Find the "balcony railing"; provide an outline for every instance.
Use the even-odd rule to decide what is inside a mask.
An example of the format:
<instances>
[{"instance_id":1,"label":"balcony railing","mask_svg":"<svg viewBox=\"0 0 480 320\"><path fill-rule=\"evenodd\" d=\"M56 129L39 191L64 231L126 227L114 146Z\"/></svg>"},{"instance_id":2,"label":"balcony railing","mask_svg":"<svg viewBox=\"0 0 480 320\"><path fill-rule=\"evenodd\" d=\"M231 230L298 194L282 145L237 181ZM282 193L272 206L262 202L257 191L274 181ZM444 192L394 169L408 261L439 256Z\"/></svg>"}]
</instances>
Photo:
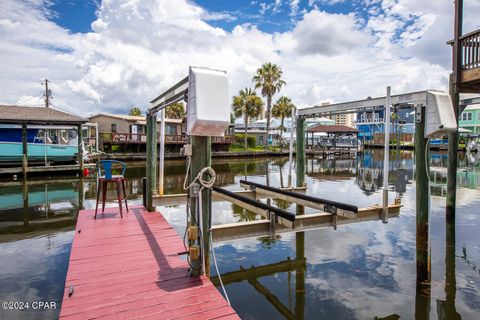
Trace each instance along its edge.
<instances>
[{"instance_id":1,"label":"balcony railing","mask_svg":"<svg viewBox=\"0 0 480 320\"><path fill-rule=\"evenodd\" d=\"M460 44L462 51L462 69L471 69L480 67L480 30L476 30L461 37L460 40Z\"/></svg>"},{"instance_id":2,"label":"balcony railing","mask_svg":"<svg viewBox=\"0 0 480 320\"><path fill-rule=\"evenodd\" d=\"M372 119L367 119L353 120L354 123L359 124L364 124L379 123L383 123L384 121L384 119L382 118L374 118Z\"/></svg>"},{"instance_id":3,"label":"balcony railing","mask_svg":"<svg viewBox=\"0 0 480 320\"><path fill-rule=\"evenodd\" d=\"M105 132L100 133L100 137L103 142L130 143L146 143L146 135L144 134L124 133ZM187 143L187 135L170 135L166 134L165 137L165 142L168 144L183 144ZM212 143L230 143L233 141L233 137L228 135L223 137L212 137ZM158 132L157 141L160 139L160 135Z\"/></svg>"}]
</instances>

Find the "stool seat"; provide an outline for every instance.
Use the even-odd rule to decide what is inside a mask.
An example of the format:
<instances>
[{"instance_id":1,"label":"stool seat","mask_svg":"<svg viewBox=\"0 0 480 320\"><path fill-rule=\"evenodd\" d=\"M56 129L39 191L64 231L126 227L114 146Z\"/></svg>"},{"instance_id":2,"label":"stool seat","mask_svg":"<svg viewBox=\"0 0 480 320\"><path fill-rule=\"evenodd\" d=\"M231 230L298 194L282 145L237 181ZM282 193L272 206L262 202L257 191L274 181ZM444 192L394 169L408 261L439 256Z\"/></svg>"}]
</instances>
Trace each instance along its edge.
<instances>
[{"instance_id":1,"label":"stool seat","mask_svg":"<svg viewBox=\"0 0 480 320\"><path fill-rule=\"evenodd\" d=\"M123 179L124 181L124 177L121 175L113 175L109 178L104 177L106 176L101 176L98 178L106 181L113 181L117 179Z\"/></svg>"},{"instance_id":2,"label":"stool seat","mask_svg":"<svg viewBox=\"0 0 480 320\"><path fill-rule=\"evenodd\" d=\"M114 183L116 186L117 197L119 205L120 215L123 219L122 205L122 201L125 200L125 204L127 212L129 212L126 193L125 186L125 180L124 175L126 168L126 164L123 162L115 160L100 160L97 165L98 167L98 175L97 192L96 207L94 219L96 219L98 209L98 205L100 194L100 190L102 190L102 213L104 213L107 190L109 183ZM123 166L122 174L118 175L113 175L111 171L112 164L118 163Z\"/></svg>"}]
</instances>

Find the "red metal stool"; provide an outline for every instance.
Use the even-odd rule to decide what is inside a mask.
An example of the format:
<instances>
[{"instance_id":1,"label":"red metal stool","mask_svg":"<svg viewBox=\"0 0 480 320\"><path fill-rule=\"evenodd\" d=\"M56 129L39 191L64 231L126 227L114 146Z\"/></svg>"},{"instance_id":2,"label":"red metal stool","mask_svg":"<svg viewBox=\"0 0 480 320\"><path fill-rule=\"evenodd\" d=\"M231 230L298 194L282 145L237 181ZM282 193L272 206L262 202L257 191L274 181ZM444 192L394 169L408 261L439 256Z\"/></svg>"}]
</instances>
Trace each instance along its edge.
<instances>
[{"instance_id":1,"label":"red metal stool","mask_svg":"<svg viewBox=\"0 0 480 320\"><path fill-rule=\"evenodd\" d=\"M98 208L98 204L100 195L100 191L102 188L102 213L104 212L108 183L113 183L116 185L116 189L120 212L121 218L123 218L122 205L122 201L125 200L125 204L127 212L129 212L125 188L125 180L124 176L126 168L126 164L123 162L115 160L100 160L97 165L98 169L98 177L97 190L96 207L94 219L96 219ZM112 165L116 163L123 165L123 172L119 175L112 175ZM122 190L123 192L123 199L122 196Z\"/></svg>"}]
</instances>

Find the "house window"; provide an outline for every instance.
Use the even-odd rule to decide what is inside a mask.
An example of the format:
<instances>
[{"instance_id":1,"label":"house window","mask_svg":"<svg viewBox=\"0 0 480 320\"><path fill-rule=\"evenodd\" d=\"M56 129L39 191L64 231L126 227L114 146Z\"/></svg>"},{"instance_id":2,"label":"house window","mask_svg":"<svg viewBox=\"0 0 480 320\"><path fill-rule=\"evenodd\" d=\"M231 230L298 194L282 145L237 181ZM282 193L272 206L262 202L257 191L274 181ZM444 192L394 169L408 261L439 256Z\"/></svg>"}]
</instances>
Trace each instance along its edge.
<instances>
[{"instance_id":1,"label":"house window","mask_svg":"<svg viewBox=\"0 0 480 320\"><path fill-rule=\"evenodd\" d=\"M463 121L471 121L472 119L472 113L470 112L466 112L462 113L461 121L462 120Z\"/></svg>"},{"instance_id":2,"label":"house window","mask_svg":"<svg viewBox=\"0 0 480 320\"><path fill-rule=\"evenodd\" d=\"M166 124L165 129L167 135L175 135L177 134L176 127L177 126L173 125Z\"/></svg>"},{"instance_id":3,"label":"house window","mask_svg":"<svg viewBox=\"0 0 480 320\"><path fill-rule=\"evenodd\" d=\"M117 131L117 124L113 123L111 125L111 131L112 133L116 133Z\"/></svg>"}]
</instances>

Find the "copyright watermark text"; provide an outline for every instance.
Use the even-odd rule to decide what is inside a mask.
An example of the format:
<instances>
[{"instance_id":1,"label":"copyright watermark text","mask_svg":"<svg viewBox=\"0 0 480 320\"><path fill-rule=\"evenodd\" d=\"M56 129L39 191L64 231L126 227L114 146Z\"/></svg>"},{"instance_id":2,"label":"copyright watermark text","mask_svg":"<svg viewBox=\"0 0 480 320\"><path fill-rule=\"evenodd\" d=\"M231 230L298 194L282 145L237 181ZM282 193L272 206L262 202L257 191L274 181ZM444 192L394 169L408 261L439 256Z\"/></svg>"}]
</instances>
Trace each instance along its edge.
<instances>
[{"instance_id":1,"label":"copyright watermark text","mask_svg":"<svg viewBox=\"0 0 480 320\"><path fill-rule=\"evenodd\" d=\"M57 303L53 301L31 301L33 302L27 301L0 301L0 309L3 310L47 310L56 309L57 307Z\"/></svg>"}]
</instances>

